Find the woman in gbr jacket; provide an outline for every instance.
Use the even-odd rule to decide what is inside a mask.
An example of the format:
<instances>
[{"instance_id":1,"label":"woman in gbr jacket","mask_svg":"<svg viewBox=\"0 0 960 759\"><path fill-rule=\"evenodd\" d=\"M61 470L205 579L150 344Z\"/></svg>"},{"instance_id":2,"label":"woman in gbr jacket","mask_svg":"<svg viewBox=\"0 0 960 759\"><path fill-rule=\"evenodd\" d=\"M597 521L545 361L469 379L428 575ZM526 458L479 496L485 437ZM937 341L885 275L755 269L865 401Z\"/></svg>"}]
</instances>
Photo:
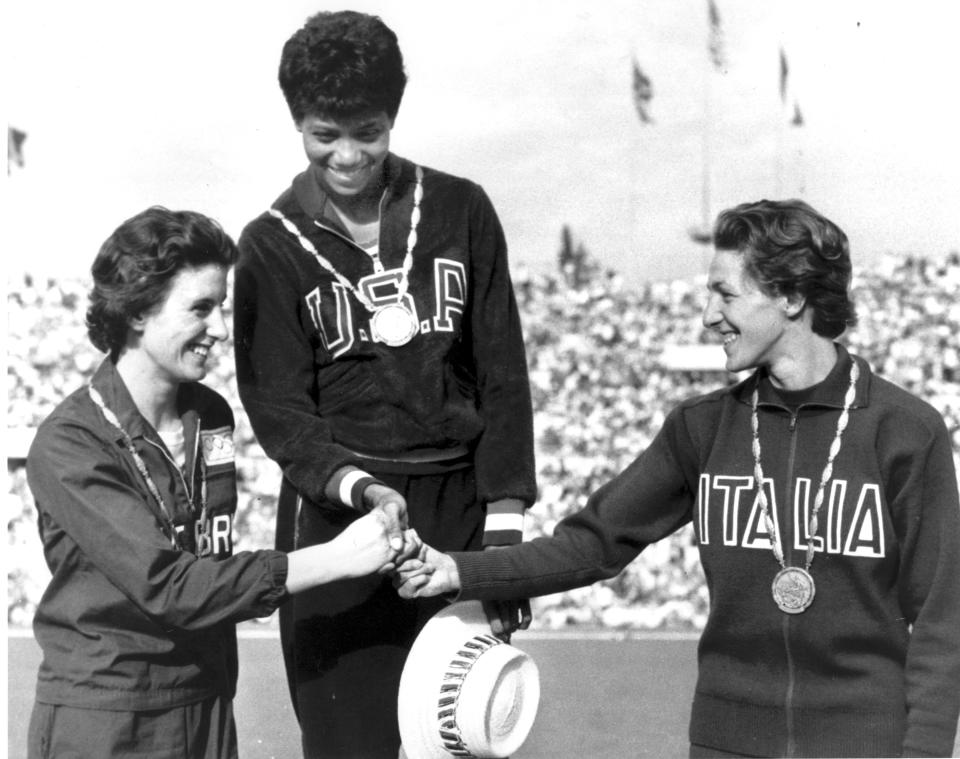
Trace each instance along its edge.
<instances>
[{"instance_id":1,"label":"woman in gbr jacket","mask_svg":"<svg viewBox=\"0 0 960 759\"><path fill-rule=\"evenodd\" d=\"M553 536L488 554L442 554L428 548L400 568L400 594L415 597L459 590L461 598L512 598L553 593L615 576L645 547L692 521L711 597L710 615L699 645L699 671L690 724L691 756L951 756L960 708L960 518L955 467L946 426L934 408L874 374L867 363L835 341L856 319L849 293L851 265L846 234L802 201L761 201L731 208L718 216L703 324L722 335L727 370L755 370L741 383L686 401L672 411L654 442L624 472L593 494L584 509L559 523Z\"/></svg>"},{"instance_id":2,"label":"woman in gbr jacket","mask_svg":"<svg viewBox=\"0 0 960 759\"><path fill-rule=\"evenodd\" d=\"M238 755L232 708L238 665L234 624L270 613L290 595L316 585L392 567L395 550L381 513L369 513L332 541L288 554L270 550L232 554L232 525L237 503L232 411L223 397L201 384L212 348L227 336L222 310L228 270L237 256L234 244L215 222L199 214L153 207L127 221L104 243L92 267L94 284L87 320L91 342L109 355L90 382L65 399L41 425L28 455L28 480L37 504L43 548L52 577L37 610L33 629L43 652L29 734L28 757L228 758ZM371 506L382 493L372 488L363 494Z\"/></svg>"}]
</instances>

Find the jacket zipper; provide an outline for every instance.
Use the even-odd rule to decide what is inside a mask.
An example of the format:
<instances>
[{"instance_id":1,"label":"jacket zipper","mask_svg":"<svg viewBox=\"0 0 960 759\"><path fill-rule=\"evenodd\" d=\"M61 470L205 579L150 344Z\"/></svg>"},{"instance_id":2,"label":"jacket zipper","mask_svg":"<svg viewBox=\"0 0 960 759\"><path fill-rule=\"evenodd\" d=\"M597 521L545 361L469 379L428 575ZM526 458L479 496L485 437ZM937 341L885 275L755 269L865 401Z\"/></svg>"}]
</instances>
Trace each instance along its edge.
<instances>
[{"instance_id":1,"label":"jacket zipper","mask_svg":"<svg viewBox=\"0 0 960 759\"><path fill-rule=\"evenodd\" d=\"M790 635L790 615L783 613L782 628L783 641L787 664L787 680L784 698L786 733L785 757L790 758L796 756L795 716L793 710L796 682L795 667ZM790 418L788 428L790 435L790 448L788 458L786 483L787 487L785 502L788 506L793 496L792 486L798 436L797 431L799 407L795 412L777 404L765 404L773 407L788 411ZM793 526L789 519L791 509L787 508L785 512L787 516L781 533L782 545L785 561L790 552L790 545L795 537L793 533Z\"/></svg>"},{"instance_id":2,"label":"jacket zipper","mask_svg":"<svg viewBox=\"0 0 960 759\"><path fill-rule=\"evenodd\" d=\"M148 438L144 437L144 440L161 452L165 459L177 473L182 484L188 496L188 500L192 508L194 507L194 495L193 490L189 485L179 465L171 457L164 447L154 442ZM195 436L194 446L195 450L194 461L196 465L197 439Z\"/></svg>"},{"instance_id":3,"label":"jacket zipper","mask_svg":"<svg viewBox=\"0 0 960 759\"><path fill-rule=\"evenodd\" d=\"M351 238L335 229L324 224L318 220L314 220L313 222L316 227L331 234L332 234L345 242L369 258L369 254Z\"/></svg>"},{"instance_id":4,"label":"jacket zipper","mask_svg":"<svg viewBox=\"0 0 960 759\"><path fill-rule=\"evenodd\" d=\"M797 756L796 731L794 709L794 701L796 685L796 676L794 659L791 646L790 629L791 615L783 614L782 629L785 653L787 661L787 681L784 699L787 737L784 756L790 758ZM802 404L795 410L791 410L779 404L768 402L762 405L787 411L790 415L788 429L790 433L790 448L787 471L787 505L793 493L792 485L798 437L797 429L800 411L806 406L824 404ZM786 542L783 546L785 558L789 552ZM792 523L789 521L791 538L794 537ZM785 513L790 514L792 510L788 507Z\"/></svg>"},{"instance_id":5,"label":"jacket zipper","mask_svg":"<svg viewBox=\"0 0 960 759\"><path fill-rule=\"evenodd\" d=\"M313 224L318 228L334 235L365 255L373 261L369 253L351 238L318 219L314 219ZM378 238L382 236L382 226L383 206L387 193L387 189L385 188L378 203Z\"/></svg>"},{"instance_id":6,"label":"jacket zipper","mask_svg":"<svg viewBox=\"0 0 960 759\"><path fill-rule=\"evenodd\" d=\"M795 720L793 711L795 688L795 669L790 636L790 615L784 614L783 625L785 650L787 659L787 667L788 675L785 699L787 737L785 757L794 757L796 753ZM797 411L791 411L789 426L790 438L790 447L787 471L786 514L788 518L792 511L790 505L794 496L793 487L797 440L798 407ZM796 538L794 531L795 525L791 522L788 531L791 544ZM787 545L783 545L784 557L789 556L792 549Z\"/></svg>"}]
</instances>

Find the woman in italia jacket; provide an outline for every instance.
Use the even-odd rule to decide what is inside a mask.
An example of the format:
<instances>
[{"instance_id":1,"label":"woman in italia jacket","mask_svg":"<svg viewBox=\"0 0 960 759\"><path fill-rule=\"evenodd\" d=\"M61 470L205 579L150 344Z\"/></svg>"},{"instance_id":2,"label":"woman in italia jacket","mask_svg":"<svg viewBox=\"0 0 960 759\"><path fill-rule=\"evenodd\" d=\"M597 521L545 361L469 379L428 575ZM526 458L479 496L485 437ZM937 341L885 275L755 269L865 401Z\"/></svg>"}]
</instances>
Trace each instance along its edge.
<instances>
[{"instance_id":1,"label":"woman in italia jacket","mask_svg":"<svg viewBox=\"0 0 960 759\"><path fill-rule=\"evenodd\" d=\"M405 595L460 590L462 598L534 596L580 586L617 575L643 548L692 521L711 598L710 614L699 645L699 671L690 724L691 755L794 756L950 756L960 707L960 508L950 440L943 419L931 406L872 373L867 363L832 340L854 316L846 295L850 264L844 233L801 202L759 202L725 211L718 220L704 324L723 334L728 370L757 369L741 383L686 401L672 411L654 442L623 473L593 493L584 509L560 522L552 536L487 556L455 554L452 561L430 552L405 567Z\"/></svg>"}]
</instances>

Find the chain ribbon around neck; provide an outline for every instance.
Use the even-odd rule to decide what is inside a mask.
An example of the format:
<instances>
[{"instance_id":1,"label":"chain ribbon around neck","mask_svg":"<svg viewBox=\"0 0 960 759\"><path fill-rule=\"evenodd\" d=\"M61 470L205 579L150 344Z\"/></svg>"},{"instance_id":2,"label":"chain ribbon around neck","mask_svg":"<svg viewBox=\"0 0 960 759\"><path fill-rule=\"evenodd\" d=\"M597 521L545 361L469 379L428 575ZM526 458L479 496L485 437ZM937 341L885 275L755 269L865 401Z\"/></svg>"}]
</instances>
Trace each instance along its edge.
<instances>
[{"instance_id":1,"label":"chain ribbon around neck","mask_svg":"<svg viewBox=\"0 0 960 759\"><path fill-rule=\"evenodd\" d=\"M849 385L844 399L842 411L838 420L835 435L830 447L827 461L822 473L807 527L807 539L805 569L809 570L815 553L814 538L818 530L818 514L823 502L826 483L832 478L833 463L840 450L842 435L848 424L849 412L856 395L856 383L859 376L859 367L854 359L851 364ZM775 557L782 569L786 568L783 550L775 521L771 514L765 489L763 484L764 478L761 463L761 449L759 435L758 405L759 401L759 378L752 396L752 415L751 419L753 440L754 476L758 489L758 498Z\"/></svg>"},{"instance_id":2,"label":"chain ribbon around neck","mask_svg":"<svg viewBox=\"0 0 960 759\"><path fill-rule=\"evenodd\" d=\"M162 497L157 486L147 468L146 464L134 445L131 436L122 426L119 420L111 409L107 406L98 391L92 385L87 387L91 398L101 411L108 422L119 431L123 439L125 447L132 457L138 470L145 481L149 491L159 506L163 515L163 524L167 536L173 548L181 550L173 520L172 515Z\"/></svg>"},{"instance_id":3,"label":"chain ribbon around neck","mask_svg":"<svg viewBox=\"0 0 960 759\"><path fill-rule=\"evenodd\" d=\"M303 248L314 257L321 266L337 279L339 283L353 293L369 312L373 313L377 308L359 289L334 267L332 263L321 254L309 239L305 237L298 227L278 209L269 208L270 215L279 220L287 230L297 238ZM417 230L421 217L420 205L423 197L423 169L418 164L415 168L416 180L405 257L401 265L402 275L398 290L397 302L401 302L406 294L408 287L408 275L413 263L413 252L418 240Z\"/></svg>"}]
</instances>

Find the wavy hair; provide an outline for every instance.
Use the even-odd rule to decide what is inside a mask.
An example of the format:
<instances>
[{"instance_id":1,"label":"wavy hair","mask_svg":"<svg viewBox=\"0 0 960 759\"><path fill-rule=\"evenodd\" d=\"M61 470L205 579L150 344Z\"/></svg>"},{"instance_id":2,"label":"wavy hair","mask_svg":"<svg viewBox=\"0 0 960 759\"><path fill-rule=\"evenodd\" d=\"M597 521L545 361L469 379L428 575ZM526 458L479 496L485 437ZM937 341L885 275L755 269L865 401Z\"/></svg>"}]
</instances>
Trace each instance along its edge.
<instances>
[{"instance_id":1,"label":"wavy hair","mask_svg":"<svg viewBox=\"0 0 960 759\"><path fill-rule=\"evenodd\" d=\"M308 115L342 118L383 111L393 120L398 112L407 80L396 35L379 17L353 11L315 13L283 46L279 71L279 82L294 121L299 123Z\"/></svg>"},{"instance_id":2,"label":"wavy hair","mask_svg":"<svg viewBox=\"0 0 960 759\"><path fill-rule=\"evenodd\" d=\"M779 201L762 200L738 205L719 213L714 229L714 243L717 250L736 250L744 256L744 270L752 277L763 292L773 296L800 296L813 313L812 328L816 334L833 339L857 323L855 306L850 296L852 266L847 236L839 227L802 200Z\"/></svg>"},{"instance_id":3,"label":"wavy hair","mask_svg":"<svg viewBox=\"0 0 960 759\"><path fill-rule=\"evenodd\" d=\"M172 211L160 206L153 206L123 222L102 245L91 269L94 284L90 293L86 321L89 338L95 347L116 359L126 343L129 323L132 318L149 312L163 303L169 292L172 280L183 268L215 264L229 268L237 259L237 246L216 221L199 213L190 211Z\"/></svg>"}]
</instances>

